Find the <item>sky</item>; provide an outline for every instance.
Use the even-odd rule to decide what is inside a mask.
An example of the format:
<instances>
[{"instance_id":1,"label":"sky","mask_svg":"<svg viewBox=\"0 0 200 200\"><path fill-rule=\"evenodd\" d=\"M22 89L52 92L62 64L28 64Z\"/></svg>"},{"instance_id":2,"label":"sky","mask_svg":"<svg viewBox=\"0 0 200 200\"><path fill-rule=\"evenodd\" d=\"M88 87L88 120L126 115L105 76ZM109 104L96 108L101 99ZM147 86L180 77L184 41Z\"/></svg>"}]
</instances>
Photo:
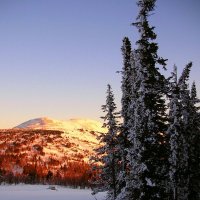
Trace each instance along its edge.
<instances>
[{"instance_id":1,"label":"sky","mask_svg":"<svg viewBox=\"0 0 200 200\"><path fill-rule=\"evenodd\" d=\"M121 91L120 86L121 76L115 72L122 69L122 57L121 50L122 40L126 35L130 38L133 48L136 48L135 43L138 36L137 30L131 24L136 18L138 11L135 0L30 0L0 0L0 95L0 128L11 128L27 120L40 117L46 117L65 120L72 118L88 118L98 120L103 114L101 110L101 105L105 104L106 91L106 87L108 83L112 85L118 109L120 109L120 105ZM167 66L168 70L164 73L168 76L172 70L174 64L177 65L179 74L189 61L193 61L193 66L191 74L191 82L195 79L199 96L200 94L200 69L200 41L199 37L200 33L200 0L157 0L156 7L153 15L149 18L150 24L156 27L155 30L159 47L159 55L168 59Z\"/></svg>"}]
</instances>

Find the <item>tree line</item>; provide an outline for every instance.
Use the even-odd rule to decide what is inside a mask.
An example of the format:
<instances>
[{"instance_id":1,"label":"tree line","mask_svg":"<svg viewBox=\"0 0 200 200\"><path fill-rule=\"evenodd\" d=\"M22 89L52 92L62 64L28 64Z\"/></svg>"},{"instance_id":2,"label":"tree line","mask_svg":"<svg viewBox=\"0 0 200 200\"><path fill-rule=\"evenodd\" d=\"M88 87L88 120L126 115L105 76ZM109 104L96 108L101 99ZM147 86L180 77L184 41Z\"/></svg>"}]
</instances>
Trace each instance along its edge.
<instances>
[{"instance_id":1,"label":"tree line","mask_svg":"<svg viewBox=\"0 0 200 200\"><path fill-rule=\"evenodd\" d=\"M30 184L52 184L68 186L75 188L87 188L91 187L89 180L92 175L89 173L91 170L91 166L87 163L83 161L82 162L74 161L69 161L65 164L60 163L56 170L54 164L49 164L48 168L39 162L41 158L35 158L31 163L30 161L23 165L23 167L19 165L20 155L14 155L10 154L10 155L1 156L0 161L0 183L15 184L21 183ZM5 161L7 165L12 165L10 170L5 168ZM28 161L28 159L25 160Z\"/></svg>"},{"instance_id":2,"label":"tree line","mask_svg":"<svg viewBox=\"0 0 200 200\"><path fill-rule=\"evenodd\" d=\"M90 183L89 180L91 176L90 171L91 167L88 162L84 161L84 156L80 153L76 153L72 154L68 153L73 145L68 139L61 137L63 133L62 131L52 130L33 130L29 129L25 130L17 129L9 129L7 130L0 130L0 184L5 183L12 184L10 183L45 184L52 184L63 185L73 187L82 187L80 188L90 187ZM64 152L58 150L57 154L49 154L44 150L48 145L56 145L57 148L64 146L64 150L68 151L66 155ZM58 156L60 153L60 157Z\"/></svg>"},{"instance_id":3,"label":"tree line","mask_svg":"<svg viewBox=\"0 0 200 200\"><path fill-rule=\"evenodd\" d=\"M183 70L182 74L178 78L176 65L170 77L166 77L161 73L161 69L166 69L166 60L158 55L158 45L155 41L157 36L154 30L155 27L151 26L148 19L154 10L155 6L156 0L138 0L139 13L133 25L137 28L139 35L134 50L128 37L124 38L121 50L123 58L123 67L121 72L122 78L121 83L122 95L121 102L122 108L120 112L117 112L117 107L114 101L114 97L112 89L110 85L107 86L106 104L101 107L105 114L104 118L104 125L108 130L106 134L102 134L99 139L102 144L96 151L96 155L91 158L91 161L97 164L93 167L94 175L92 178L93 188L93 192L107 191L107 200L200 200L200 116L198 104L200 102L198 98L195 83L195 81L189 89L189 77L192 66L192 62L188 63Z\"/></svg>"}]
</instances>

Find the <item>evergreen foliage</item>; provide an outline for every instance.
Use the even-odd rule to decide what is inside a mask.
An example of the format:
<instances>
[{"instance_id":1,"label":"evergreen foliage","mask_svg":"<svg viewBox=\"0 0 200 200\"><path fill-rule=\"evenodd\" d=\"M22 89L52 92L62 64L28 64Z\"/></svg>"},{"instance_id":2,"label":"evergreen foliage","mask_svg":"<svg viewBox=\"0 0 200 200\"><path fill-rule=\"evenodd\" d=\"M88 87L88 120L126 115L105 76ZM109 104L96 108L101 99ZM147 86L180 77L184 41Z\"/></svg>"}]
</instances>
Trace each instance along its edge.
<instances>
[{"instance_id":1,"label":"evergreen foliage","mask_svg":"<svg viewBox=\"0 0 200 200\"><path fill-rule=\"evenodd\" d=\"M179 156L177 171L178 169L177 178L177 197L175 198L182 200L187 200L188 198L188 194L189 174L189 162L188 164L189 154L190 134L188 129L189 127L189 110L190 93L188 85L189 76L192 65L192 63L189 63L184 69L178 81L178 82L181 110L180 115L181 113L181 133L177 141L178 154L178 158Z\"/></svg>"},{"instance_id":2,"label":"evergreen foliage","mask_svg":"<svg viewBox=\"0 0 200 200\"><path fill-rule=\"evenodd\" d=\"M132 57L131 43L127 36L123 40L123 45L121 49L122 51L123 59L122 78L122 83L121 87L122 91L122 97L121 101L122 105L122 109L121 114L123 118L123 125L124 127L128 127L129 120L130 118L128 110L130 109L131 96L132 92L132 84L131 80L132 70L131 55Z\"/></svg>"},{"instance_id":3,"label":"evergreen foliage","mask_svg":"<svg viewBox=\"0 0 200 200\"><path fill-rule=\"evenodd\" d=\"M106 116L102 117L104 120L104 124L103 126L108 129L107 133L100 136L100 141L103 145L97 149L96 148L97 156L92 159L97 163L95 170L99 171L98 172L96 179L96 183L97 187L94 188L94 193L95 193L99 191L108 191L107 198L107 199L112 200L116 199L118 187L117 189L117 175L119 170L118 159L119 161L118 128L118 122L119 114L116 110L116 105L114 101L114 96L110 85L108 83L107 93L106 104L102 106L103 113L104 111ZM100 164L101 162L101 165L97 165Z\"/></svg>"},{"instance_id":4,"label":"evergreen foliage","mask_svg":"<svg viewBox=\"0 0 200 200\"><path fill-rule=\"evenodd\" d=\"M122 79L121 83L122 95L121 103L122 107L121 111L122 123L119 130L117 123L116 107L110 86L108 84L107 99L106 104L102 107L107 116L104 117L105 125L108 129L108 133L102 136L100 141L105 144L97 150L99 156L96 161L101 162L99 179L104 187L104 190L108 191L108 199L117 200L200 200L200 116L198 104L200 101L197 97L195 82L193 84L190 92L188 83L192 62L188 63L184 69L178 80L176 65L171 77L167 79L160 73L160 68L165 69L166 64L166 60L158 56L158 44L154 42L156 38L153 26L150 26L148 19L154 9L156 0L138 0L139 12L137 20L133 25L138 29L140 39L136 42L137 48L132 50L130 41L126 36L123 40L122 52L123 58ZM168 110L166 104L167 96L169 99Z\"/></svg>"},{"instance_id":5,"label":"evergreen foliage","mask_svg":"<svg viewBox=\"0 0 200 200\"><path fill-rule=\"evenodd\" d=\"M195 85L193 82L191 93L188 85L190 71L192 66L191 61L184 69L178 81L177 80L177 72L172 73L174 78L171 84L171 93L169 117L169 127L168 132L170 136L170 146L171 148L169 160L170 164L170 183L172 195L172 199L177 200L199 200L199 185L200 181L199 176L200 172L199 163L199 145L198 141L200 141L199 133L199 125L200 121L198 109L199 109L196 105L199 101L196 95L196 90Z\"/></svg>"},{"instance_id":6,"label":"evergreen foliage","mask_svg":"<svg viewBox=\"0 0 200 200\"><path fill-rule=\"evenodd\" d=\"M170 137L170 153L169 158L170 168L169 172L170 182L170 187L169 192L171 189L172 194L172 198L176 199L177 193L177 188L178 164L178 160L180 159L178 153L178 140L180 136L181 132L181 111L179 94L179 90L177 78L177 68L178 67L174 66L174 70L171 77L172 81L170 85L169 95L170 99L169 108L169 124L168 131L167 131Z\"/></svg>"},{"instance_id":7,"label":"evergreen foliage","mask_svg":"<svg viewBox=\"0 0 200 200\"><path fill-rule=\"evenodd\" d=\"M127 137L129 129L130 121L130 114L129 109L130 111L130 105L132 97L132 81L131 81L133 74L132 64L133 58L131 46L131 43L128 37L123 38L123 44L121 49L122 51L123 61L123 65L121 73L122 75L121 87L122 93L121 106L122 104L121 116L123 120L122 124L120 128L120 133L118 137L120 149L120 168L118 177L119 187L118 195L120 193L123 187L125 187L125 181L127 164L127 160L126 155L127 157L127 151L126 151L129 147L130 145Z\"/></svg>"},{"instance_id":8,"label":"evergreen foliage","mask_svg":"<svg viewBox=\"0 0 200 200\"><path fill-rule=\"evenodd\" d=\"M189 189L188 199L195 200L196 200L200 199L200 115L199 111L200 107L196 106L200 101L197 97L196 86L194 82L193 82L190 95L190 106L189 115L190 113L189 120L189 126L188 131L190 131L190 135L189 154L189 175L190 173L188 191Z\"/></svg>"},{"instance_id":9,"label":"evergreen foliage","mask_svg":"<svg viewBox=\"0 0 200 200\"><path fill-rule=\"evenodd\" d=\"M166 146L164 145L166 128L166 109L164 97L165 89L164 91L166 81L163 75L162 76L157 65L161 64L165 68L165 60L157 55L158 45L152 41L156 39L156 35L154 32L154 27L150 26L147 18L154 9L155 1L140 0L138 3L140 10L137 19L138 21L134 24L137 28L140 34L140 38L137 42L138 47L135 51L135 69L136 73L135 78L135 82L133 85L133 90L137 91L136 98L132 98L131 107L134 107L134 111L131 115L133 123L132 122L128 137L131 144L131 146L128 151L128 157L130 170L127 178L127 182L125 192L128 196L123 197L125 199L164 199L165 193L164 183L166 178L166 165L167 161ZM120 198L122 198L123 194Z\"/></svg>"}]
</instances>

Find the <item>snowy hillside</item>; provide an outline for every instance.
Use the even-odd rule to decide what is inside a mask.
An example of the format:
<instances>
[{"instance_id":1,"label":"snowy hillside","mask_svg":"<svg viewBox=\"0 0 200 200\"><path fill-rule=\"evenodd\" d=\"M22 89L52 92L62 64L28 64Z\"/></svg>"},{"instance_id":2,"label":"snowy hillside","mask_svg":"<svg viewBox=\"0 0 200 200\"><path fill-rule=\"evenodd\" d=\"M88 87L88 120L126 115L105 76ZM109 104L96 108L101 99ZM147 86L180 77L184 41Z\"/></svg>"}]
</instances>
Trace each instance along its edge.
<instances>
[{"instance_id":1,"label":"snowy hillside","mask_svg":"<svg viewBox=\"0 0 200 200\"><path fill-rule=\"evenodd\" d=\"M4 130L0 130L0 181L20 182L39 183L43 181L65 185L81 186L84 187L88 185L88 180L90 176L88 173L90 166L88 163L89 159L94 153L93 149L99 146L99 142L96 137L101 133L106 131L102 127L101 123L92 120L84 119L74 119L66 121L62 121L45 118L38 118L23 123L13 129Z\"/></svg>"},{"instance_id":2,"label":"snowy hillside","mask_svg":"<svg viewBox=\"0 0 200 200\"><path fill-rule=\"evenodd\" d=\"M62 139L67 141L66 145L69 143L73 144L73 148L68 148L67 153L70 154L74 154L74 150L83 156L85 161L89 160L88 159L88 156L92 154L93 153L93 149L97 147L99 143L100 142L96 139L100 132L105 132L105 129L103 128L101 123L93 120L85 119L72 119L65 121L49 119L50 118L39 118L31 120L30 120L19 125L15 127L15 129L46 130L56 130L64 132L61 135ZM52 152L60 154L59 152L59 148L54 146L55 145L51 145L51 147L47 148L46 146L45 153L49 153Z\"/></svg>"}]
</instances>

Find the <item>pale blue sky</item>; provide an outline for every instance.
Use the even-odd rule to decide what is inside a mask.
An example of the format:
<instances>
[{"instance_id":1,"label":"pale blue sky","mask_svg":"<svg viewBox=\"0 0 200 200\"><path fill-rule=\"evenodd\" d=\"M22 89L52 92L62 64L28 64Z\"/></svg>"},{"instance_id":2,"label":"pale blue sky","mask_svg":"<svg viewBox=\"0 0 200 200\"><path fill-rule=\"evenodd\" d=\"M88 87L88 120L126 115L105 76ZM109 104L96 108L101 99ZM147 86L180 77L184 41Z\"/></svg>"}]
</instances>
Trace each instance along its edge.
<instances>
[{"instance_id":1,"label":"pale blue sky","mask_svg":"<svg viewBox=\"0 0 200 200\"><path fill-rule=\"evenodd\" d=\"M65 119L79 117L98 119L102 115L101 106L105 101L105 94L107 82L111 84L115 93L117 105L120 105L120 75L115 72L121 69L122 65L121 49L122 40L124 36L130 37L133 47L137 37L137 32L135 28L130 25L136 18L138 9L134 0L13 0L0 0L0 26L1 30L0 37L0 128L9 128L29 119L46 116L58 119ZM200 0L158 0L155 13L150 19L151 24L157 28L155 30L158 35L157 41L160 47L159 52L161 56L169 59L168 64L168 75L171 71L173 64L177 64L180 72L188 61L193 61L194 64L191 75L191 80L195 80L199 91L200 91L199 77L200 75L200 25Z\"/></svg>"}]
</instances>

